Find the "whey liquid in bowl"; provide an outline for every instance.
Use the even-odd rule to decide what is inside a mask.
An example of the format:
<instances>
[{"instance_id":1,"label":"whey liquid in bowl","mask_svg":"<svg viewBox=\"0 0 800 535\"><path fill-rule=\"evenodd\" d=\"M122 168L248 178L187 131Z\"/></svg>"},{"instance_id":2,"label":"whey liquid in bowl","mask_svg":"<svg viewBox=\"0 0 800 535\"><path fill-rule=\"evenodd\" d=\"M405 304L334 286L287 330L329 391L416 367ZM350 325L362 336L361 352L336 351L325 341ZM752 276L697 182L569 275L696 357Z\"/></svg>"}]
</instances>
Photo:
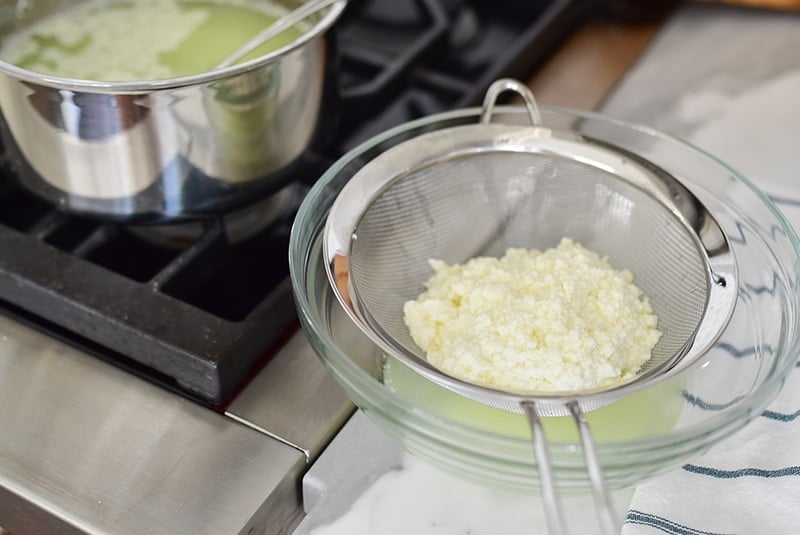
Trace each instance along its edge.
<instances>
[{"instance_id":1,"label":"whey liquid in bowl","mask_svg":"<svg viewBox=\"0 0 800 535\"><path fill-rule=\"evenodd\" d=\"M33 71L69 78L102 81L134 81L163 79L202 73L210 70L285 13L285 9L268 2L240 0L91 0L56 12L11 34L0 46L0 59ZM241 62L258 57L292 42L302 34L297 28L289 28L247 55Z\"/></svg>"},{"instance_id":2,"label":"whey liquid in bowl","mask_svg":"<svg viewBox=\"0 0 800 535\"><path fill-rule=\"evenodd\" d=\"M398 396L417 407L446 419L501 435L528 439L531 433L525 415L498 409L453 392L425 378L392 357L386 357L382 370L384 384ZM678 376L629 395L601 408L586 414L596 441L601 443L622 442L668 434L675 428L684 405L684 379ZM552 416L542 418L544 431L549 441L556 443L575 443L578 439L578 433L571 416Z\"/></svg>"}]
</instances>

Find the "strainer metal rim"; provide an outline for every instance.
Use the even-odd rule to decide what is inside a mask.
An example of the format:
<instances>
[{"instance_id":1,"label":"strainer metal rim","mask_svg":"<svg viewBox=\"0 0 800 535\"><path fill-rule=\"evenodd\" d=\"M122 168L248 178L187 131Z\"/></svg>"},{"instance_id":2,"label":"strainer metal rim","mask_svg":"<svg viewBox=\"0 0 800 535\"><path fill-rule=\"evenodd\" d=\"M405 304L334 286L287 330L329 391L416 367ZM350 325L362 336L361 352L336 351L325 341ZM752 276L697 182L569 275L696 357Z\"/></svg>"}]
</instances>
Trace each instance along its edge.
<instances>
[{"instance_id":1,"label":"strainer metal rim","mask_svg":"<svg viewBox=\"0 0 800 535\"><path fill-rule=\"evenodd\" d=\"M342 189L332 205L323 230L323 257L329 282L337 299L353 322L379 347L428 379L454 391L479 399L489 396L503 400L502 408L521 413L523 403L531 401L547 406L579 402L585 407L598 408L625 395L667 379L690 365L710 349L722 333L732 315L736 303L738 272L732 250L727 245L727 238L715 222L726 244L725 252L710 257L701 238L675 206L666 190L657 186L661 183L655 166L645 166L636 161L635 156L614 151L610 147L587 144L587 139L574 133L538 127L483 123L451 127L424 134L401 143L378 155L355 174ZM388 343L379 326L368 322L369 315L358 309L359 300L350 284L346 296L337 282L337 263L349 260L353 234L364 207L396 180L421 167L463 155L486 151L542 153L574 158L576 154L582 154L581 162L625 178L632 185L666 208L685 229L706 261L708 289L703 317L681 351L663 363L627 381L610 386L571 392L514 392L468 382L442 371L401 346ZM414 165L400 168L388 161L414 161ZM719 278L726 282L725 287L715 283Z\"/></svg>"},{"instance_id":2,"label":"strainer metal rim","mask_svg":"<svg viewBox=\"0 0 800 535\"><path fill-rule=\"evenodd\" d=\"M352 177L335 199L326 222L324 237L324 253L327 260L338 254L348 254L352 230L356 227L357 219L367 205L384 189L408 173L457 154L466 154L470 152L501 151L529 153L548 153L553 155L574 157L574 150L582 138L569 132L552 130L548 128L490 123L456 126L424 134L396 145L369 162ZM615 153L598 147L598 151L588 151L585 158L576 160L617 175L625 168L630 172L625 176L631 183L648 192L668 207L670 203L665 191L653 190L654 183L647 177L652 174ZM416 164L413 168L407 167L398 169L396 165L383 166L384 162L390 160L406 161L414 159ZM456 137L460 137L458 145L448 144ZM591 149L588 145L580 144L582 149ZM420 152L426 153L420 158Z\"/></svg>"}]
</instances>

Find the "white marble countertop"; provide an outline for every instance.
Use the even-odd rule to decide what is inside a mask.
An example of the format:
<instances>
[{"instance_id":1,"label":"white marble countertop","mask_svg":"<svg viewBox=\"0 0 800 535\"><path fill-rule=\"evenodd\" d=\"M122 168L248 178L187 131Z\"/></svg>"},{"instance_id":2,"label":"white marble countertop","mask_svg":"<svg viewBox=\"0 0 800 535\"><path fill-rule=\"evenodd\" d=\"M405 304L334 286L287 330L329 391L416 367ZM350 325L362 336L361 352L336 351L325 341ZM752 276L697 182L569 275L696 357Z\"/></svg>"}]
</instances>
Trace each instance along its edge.
<instances>
[{"instance_id":1,"label":"white marble countertop","mask_svg":"<svg viewBox=\"0 0 800 535\"><path fill-rule=\"evenodd\" d=\"M358 411L309 472L304 481L304 502L308 515L296 530L294 535L527 535L546 535L544 512L538 497L514 494L487 488L459 479L405 453L397 441L375 425L364 413ZM590 496L565 497L564 506L568 514L571 533L590 534L595 532L595 514ZM614 493L615 508L622 513L627 509L634 489L626 489Z\"/></svg>"},{"instance_id":2,"label":"white marble countertop","mask_svg":"<svg viewBox=\"0 0 800 535\"><path fill-rule=\"evenodd\" d=\"M603 113L650 126L689 140L727 162L757 183L773 200L797 229L800 225L800 154L800 14L760 11L714 5L688 4L671 18L642 57L603 104ZM402 453L400 446L371 423L359 412L310 471L305 483L307 517L295 533L319 535L402 534L460 535L546 533L539 499L494 492L456 479ZM583 496L566 502L572 533L596 533L591 500ZM636 533L709 533L666 524L658 526L638 526ZM620 514L628 508L633 489L615 494Z\"/></svg>"}]
</instances>

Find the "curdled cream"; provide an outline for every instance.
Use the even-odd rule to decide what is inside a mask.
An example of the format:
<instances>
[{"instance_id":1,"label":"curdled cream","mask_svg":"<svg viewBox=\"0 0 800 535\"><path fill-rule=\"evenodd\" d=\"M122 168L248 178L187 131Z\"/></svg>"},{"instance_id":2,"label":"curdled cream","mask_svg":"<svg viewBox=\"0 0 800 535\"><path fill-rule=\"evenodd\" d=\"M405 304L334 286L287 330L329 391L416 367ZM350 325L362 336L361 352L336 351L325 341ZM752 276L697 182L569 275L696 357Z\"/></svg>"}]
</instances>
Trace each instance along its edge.
<instances>
[{"instance_id":1,"label":"curdled cream","mask_svg":"<svg viewBox=\"0 0 800 535\"><path fill-rule=\"evenodd\" d=\"M655 315L647 299L635 285L631 272L614 270L605 258L568 239L563 239L557 247L543 251L511 248L502 258L478 257L459 265L450 265L438 260L429 261L435 273L427 283L427 289L415 300L404 303L404 319L413 339L425 352L430 363L445 372L470 382L517 392L550 391L575 391L607 386L633 377L647 360L660 336Z\"/></svg>"}]
</instances>

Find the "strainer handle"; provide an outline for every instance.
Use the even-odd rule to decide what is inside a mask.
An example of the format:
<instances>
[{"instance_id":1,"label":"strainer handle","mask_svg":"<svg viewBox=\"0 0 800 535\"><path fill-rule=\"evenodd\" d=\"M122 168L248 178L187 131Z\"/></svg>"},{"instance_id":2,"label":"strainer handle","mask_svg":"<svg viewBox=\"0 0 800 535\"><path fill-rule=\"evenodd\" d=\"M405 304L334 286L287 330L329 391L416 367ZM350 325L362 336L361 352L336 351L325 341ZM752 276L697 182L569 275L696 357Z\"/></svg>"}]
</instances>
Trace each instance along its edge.
<instances>
[{"instance_id":1,"label":"strainer handle","mask_svg":"<svg viewBox=\"0 0 800 535\"><path fill-rule=\"evenodd\" d=\"M600 528L603 535L616 535L620 533L621 527L615 519L614 509L610 493L607 486L603 469L598 456L595 442L584 413L577 402L573 401L567 405L578 428L582 449L591 486Z\"/></svg>"},{"instance_id":2,"label":"strainer handle","mask_svg":"<svg viewBox=\"0 0 800 535\"><path fill-rule=\"evenodd\" d=\"M567 533L562 509L555 481L548 443L544 434L540 416L534 403L530 401L522 401L521 405L528 419L531 430L531 435L539 476L546 521L549 535L563 535Z\"/></svg>"},{"instance_id":3,"label":"strainer handle","mask_svg":"<svg viewBox=\"0 0 800 535\"><path fill-rule=\"evenodd\" d=\"M504 78L493 82L487 90L483 102L480 122L485 124L491 122L497 99L503 93L507 91L514 92L522 98L527 109L532 126L541 126L543 121L536 101L531 91L522 83L516 80L508 78Z\"/></svg>"}]
</instances>

